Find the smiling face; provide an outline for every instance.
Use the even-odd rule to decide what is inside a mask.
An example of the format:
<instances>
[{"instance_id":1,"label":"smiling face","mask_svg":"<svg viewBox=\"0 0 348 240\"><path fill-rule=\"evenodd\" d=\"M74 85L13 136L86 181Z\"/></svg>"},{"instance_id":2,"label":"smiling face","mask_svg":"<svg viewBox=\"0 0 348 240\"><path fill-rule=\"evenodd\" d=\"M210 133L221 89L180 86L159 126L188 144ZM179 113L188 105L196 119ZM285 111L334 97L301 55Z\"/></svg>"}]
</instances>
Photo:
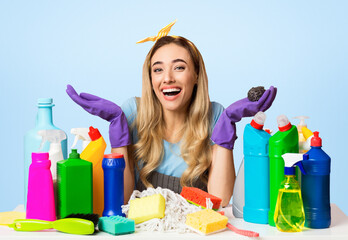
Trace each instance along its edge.
<instances>
[{"instance_id":1,"label":"smiling face","mask_svg":"<svg viewBox=\"0 0 348 240\"><path fill-rule=\"evenodd\" d=\"M164 110L181 112L186 110L192 98L194 86L197 82L197 77L192 59L189 52L185 48L173 43L170 43L159 48L152 56L150 66L152 87Z\"/></svg>"}]
</instances>

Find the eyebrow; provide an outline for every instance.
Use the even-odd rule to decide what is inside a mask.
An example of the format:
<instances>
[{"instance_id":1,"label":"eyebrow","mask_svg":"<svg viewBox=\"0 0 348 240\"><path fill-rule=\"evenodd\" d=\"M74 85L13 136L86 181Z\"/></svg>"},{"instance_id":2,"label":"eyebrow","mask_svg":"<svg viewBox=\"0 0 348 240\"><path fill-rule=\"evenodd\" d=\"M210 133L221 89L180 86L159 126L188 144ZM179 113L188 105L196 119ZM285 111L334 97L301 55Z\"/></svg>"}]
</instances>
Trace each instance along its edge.
<instances>
[{"instance_id":1,"label":"eyebrow","mask_svg":"<svg viewBox=\"0 0 348 240\"><path fill-rule=\"evenodd\" d=\"M187 64L186 61L185 61L182 59L176 59L171 62L173 63L182 62L186 64ZM155 65L159 64L163 64L163 62L161 61L155 61L157 62L153 63L152 67Z\"/></svg>"}]
</instances>

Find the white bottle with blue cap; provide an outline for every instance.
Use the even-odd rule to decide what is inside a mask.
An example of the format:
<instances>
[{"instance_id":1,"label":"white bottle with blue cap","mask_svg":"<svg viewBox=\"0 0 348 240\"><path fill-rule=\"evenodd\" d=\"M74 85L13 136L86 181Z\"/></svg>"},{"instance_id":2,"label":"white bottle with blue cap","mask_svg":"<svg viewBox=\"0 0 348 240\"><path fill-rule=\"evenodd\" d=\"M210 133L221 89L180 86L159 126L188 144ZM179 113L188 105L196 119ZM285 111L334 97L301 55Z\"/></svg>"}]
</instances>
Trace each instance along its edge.
<instances>
[{"instance_id":1,"label":"white bottle with blue cap","mask_svg":"<svg viewBox=\"0 0 348 240\"><path fill-rule=\"evenodd\" d=\"M302 164L302 160L308 159L308 154L303 154L305 155L294 153L287 153L282 156L285 162L284 175L284 179L280 186L274 215L274 221L276 226L278 230L285 232L301 232L304 226L305 217L302 198L300 184L296 181L296 177L295 175L296 171L295 167L298 166L302 173L306 174L303 168Z\"/></svg>"}]
</instances>

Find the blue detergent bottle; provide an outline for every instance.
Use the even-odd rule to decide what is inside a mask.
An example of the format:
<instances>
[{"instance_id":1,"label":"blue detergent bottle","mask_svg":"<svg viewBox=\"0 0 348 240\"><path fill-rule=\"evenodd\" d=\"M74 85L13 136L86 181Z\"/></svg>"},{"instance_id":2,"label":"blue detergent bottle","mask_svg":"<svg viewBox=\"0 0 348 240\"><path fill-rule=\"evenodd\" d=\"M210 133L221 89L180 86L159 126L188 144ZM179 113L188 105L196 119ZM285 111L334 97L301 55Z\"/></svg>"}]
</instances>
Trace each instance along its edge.
<instances>
[{"instance_id":1,"label":"blue detergent bottle","mask_svg":"<svg viewBox=\"0 0 348 240\"><path fill-rule=\"evenodd\" d=\"M328 228L331 223L330 192L330 169L331 159L322 149L322 141L319 136L319 132L314 132L311 141L311 149L306 153L309 155L308 159L302 161L302 163L307 175L302 175L301 188L305 214L305 226L309 228L321 229L322 228Z\"/></svg>"},{"instance_id":2,"label":"blue detergent bottle","mask_svg":"<svg viewBox=\"0 0 348 240\"><path fill-rule=\"evenodd\" d=\"M116 216L116 215L125 217L125 214L122 213L122 209L121 207L124 203L124 176L125 162L124 158L122 154L113 153L111 154L105 154L102 162L102 166L104 173L104 206L103 217Z\"/></svg>"},{"instance_id":3,"label":"blue detergent bottle","mask_svg":"<svg viewBox=\"0 0 348 240\"><path fill-rule=\"evenodd\" d=\"M262 112L258 112L255 116L251 123L246 125L244 132L243 148L244 154L244 168L245 190L245 204L243 210L243 217L245 221L253 223L266 224L268 223L268 214L270 206L269 173L269 154L268 154L270 134L263 130L263 126L266 118L266 115Z\"/></svg>"},{"instance_id":4,"label":"blue detergent bottle","mask_svg":"<svg viewBox=\"0 0 348 240\"><path fill-rule=\"evenodd\" d=\"M25 180L24 186L24 190L25 194L24 197L25 207L26 205L28 185L28 181L29 167L31 163L31 156L32 152L36 152L39 151L42 138L37 132L41 130L54 129L61 130L53 125L52 111L52 107L54 106L52 98L39 98L37 102L38 110L36 118L36 123L34 128L28 131L24 137L24 182ZM67 138L61 141L62 152L65 160L67 157ZM42 152L49 152L50 147L50 143L46 142L41 149Z\"/></svg>"}]
</instances>

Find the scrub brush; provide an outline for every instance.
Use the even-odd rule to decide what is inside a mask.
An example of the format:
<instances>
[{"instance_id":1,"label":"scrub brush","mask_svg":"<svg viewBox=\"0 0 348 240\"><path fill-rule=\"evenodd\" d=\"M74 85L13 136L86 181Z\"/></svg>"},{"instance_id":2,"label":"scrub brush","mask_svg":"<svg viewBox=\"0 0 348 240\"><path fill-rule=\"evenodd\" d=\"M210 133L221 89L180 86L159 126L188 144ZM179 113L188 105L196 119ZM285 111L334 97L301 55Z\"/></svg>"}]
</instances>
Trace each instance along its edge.
<instances>
[{"instance_id":1,"label":"scrub brush","mask_svg":"<svg viewBox=\"0 0 348 240\"><path fill-rule=\"evenodd\" d=\"M95 232L95 227L97 226L99 218L97 214L71 214L65 218L54 221L48 221L33 219L18 219L13 222L14 223L7 225L17 231L37 231L54 228L59 231L72 234L79 234L83 235L92 234Z\"/></svg>"}]
</instances>

